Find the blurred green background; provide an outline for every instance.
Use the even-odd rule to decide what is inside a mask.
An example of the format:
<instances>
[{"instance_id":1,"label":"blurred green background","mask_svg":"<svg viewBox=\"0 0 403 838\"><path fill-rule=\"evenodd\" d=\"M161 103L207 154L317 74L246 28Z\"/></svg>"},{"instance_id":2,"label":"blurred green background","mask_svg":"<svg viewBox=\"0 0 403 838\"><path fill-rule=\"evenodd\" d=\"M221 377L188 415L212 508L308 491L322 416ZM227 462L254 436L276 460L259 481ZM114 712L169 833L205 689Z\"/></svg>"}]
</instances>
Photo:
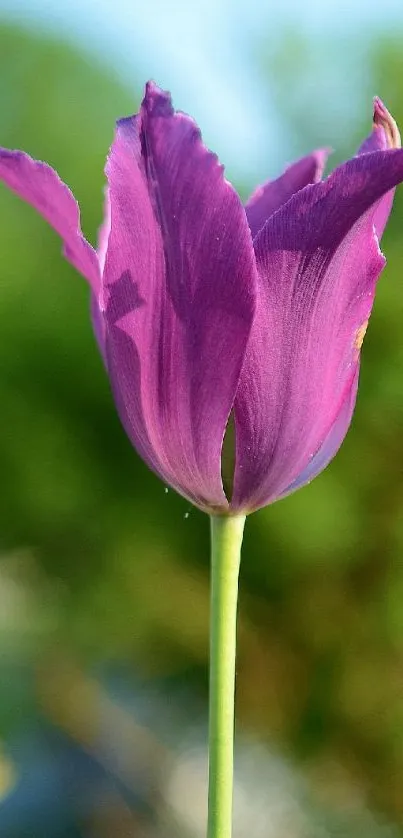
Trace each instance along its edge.
<instances>
[{"instance_id":1,"label":"blurred green background","mask_svg":"<svg viewBox=\"0 0 403 838\"><path fill-rule=\"evenodd\" d=\"M118 420L89 323L87 285L60 256L60 241L37 214L5 189L0 188L0 477L0 835L6 838L122 838L126 836L203 836L204 816L209 583L207 519L158 482L132 450ZM237 688L238 776L235 837L295 838L403 835L403 287L403 191L398 192L394 212L382 244L388 259L364 348L358 404L351 430L336 460L310 487L248 519L241 575ZM99 60L54 38L4 23L0 27L0 143L23 149L54 166L81 202L83 231L94 243L102 212L103 165L116 117L136 110L144 79L135 79L135 92ZM282 163L321 144L335 145L331 166L352 154L371 126L371 96L377 91L403 126L403 32L379 34L361 47L362 78L350 102L333 91L338 59L347 46L340 41L313 46L291 26L282 32L275 49L266 50L264 32L255 41L255 65L288 144ZM231 170L243 196L256 185ZM269 159L261 180L275 173Z\"/></svg>"}]
</instances>

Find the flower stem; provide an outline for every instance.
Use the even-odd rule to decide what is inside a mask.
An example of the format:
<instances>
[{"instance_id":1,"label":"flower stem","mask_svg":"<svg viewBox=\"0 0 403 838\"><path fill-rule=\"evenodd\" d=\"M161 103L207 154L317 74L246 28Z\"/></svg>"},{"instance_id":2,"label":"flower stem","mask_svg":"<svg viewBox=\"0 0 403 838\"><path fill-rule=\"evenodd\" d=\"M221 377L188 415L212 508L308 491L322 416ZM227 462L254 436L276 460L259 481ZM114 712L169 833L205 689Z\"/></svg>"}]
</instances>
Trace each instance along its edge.
<instances>
[{"instance_id":1,"label":"flower stem","mask_svg":"<svg viewBox=\"0 0 403 838\"><path fill-rule=\"evenodd\" d=\"M235 670L236 642L236 620L240 558L245 516L211 516L211 602L210 627L209 755L208 837L209 838L231 838L232 828L233 764Z\"/></svg>"}]
</instances>

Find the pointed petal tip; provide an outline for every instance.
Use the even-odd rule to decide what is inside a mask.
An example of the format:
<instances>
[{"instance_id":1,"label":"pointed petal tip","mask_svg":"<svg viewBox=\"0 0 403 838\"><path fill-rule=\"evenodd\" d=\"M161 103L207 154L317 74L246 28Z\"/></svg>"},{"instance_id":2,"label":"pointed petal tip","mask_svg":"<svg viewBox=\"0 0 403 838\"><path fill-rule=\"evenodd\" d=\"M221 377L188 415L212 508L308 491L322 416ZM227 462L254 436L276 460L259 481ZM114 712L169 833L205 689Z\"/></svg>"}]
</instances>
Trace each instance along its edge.
<instances>
[{"instance_id":1,"label":"pointed petal tip","mask_svg":"<svg viewBox=\"0 0 403 838\"><path fill-rule=\"evenodd\" d=\"M184 130L191 129L193 133L193 140L199 143L206 157L216 165L220 171L224 181L231 190L236 192L235 188L225 176L225 166L219 159L216 153L206 146L203 140L201 129L195 119L186 112L175 108L172 102L172 97L170 92L159 87L157 83L153 80L149 80L145 86L145 90L139 114L129 119L134 120L138 119L147 121L162 118L167 120L174 119L178 128L181 122ZM126 130L133 127L133 121L127 127L124 120L120 120L118 126ZM142 125L146 123L142 121Z\"/></svg>"},{"instance_id":2,"label":"pointed petal tip","mask_svg":"<svg viewBox=\"0 0 403 838\"><path fill-rule=\"evenodd\" d=\"M141 107L148 115L156 117L168 117L173 115L174 111L170 92L162 89L152 80L149 80L145 86L145 91Z\"/></svg>"},{"instance_id":3,"label":"pointed petal tip","mask_svg":"<svg viewBox=\"0 0 403 838\"><path fill-rule=\"evenodd\" d=\"M262 228L270 216L292 197L292 195L311 184L320 182L325 168L328 156L332 149L328 148L319 148L289 164L277 179L268 181L257 188L252 194L246 203L245 208L253 239Z\"/></svg>"},{"instance_id":4,"label":"pointed petal tip","mask_svg":"<svg viewBox=\"0 0 403 838\"><path fill-rule=\"evenodd\" d=\"M328 157L333 153L333 148L329 146L330 147L325 147L314 150L312 153L317 162L318 167L317 180L318 181L320 180L326 165Z\"/></svg>"},{"instance_id":5,"label":"pointed petal tip","mask_svg":"<svg viewBox=\"0 0 403 838\"><path fill-rule=\"evenodd\" d=\"M138 113L120 118L116 121L116 136L121 138L126 143L131 144L137 140L138 141L143 130L149 131L154 121L161 119L166 120L166 128L161 128L161 132L167 130L169 120L173 119L178 127L181 122L184 131L191 128L193 135L193 141L199 142L207 159L214 162L220 171L223 179L229 188L235 192L235 188L226 178L224 173L225 167L220 161L217 155L206 146L203 140L201 131L195 119L185 112L174 108L170 92L159 87L155 81L150 80L145 84L144 95ZM104 170L107 176L110 170L110 161L112 145L107 156L106 165Z\"/></svg>"},{"instance_id":6,"label":"pointed petal tip","mask_svg":"<svg viewBox=\"0 0 403 838\"><path fill-rule=\"evenodd\" d=\"M387 145L387 147L392 149L401 148L401 139L399 130L396 122L380 98L381 97L375 96L373 100L373 119L374 129L378 126L382 127L385 133Z\"/></svg>"},{"instance_id":7,"label":"pointed petal tip","mask_svg":"<svg viewBox=\"0 0 403 838\"><path fill-rule=\"evenodd\" d=\"M289 172L295 165L308 164L315 167L311 174L310 183L318 183L322 178L324 170L326 166L328 158L333 152L333 148L329 146L315 149L309 154L287 165L285 169L285 173Z\"/></svg>"},{"instance_id":8,"label":"pointed petal tip","mask_svg":"<svg viewBox=\"0 0 403 838\"><path fill-rule=\"evenodd\" d=\"M124 136L128 133L132 139L132 132L141 116L145 115L155 117L170 117L175 113L172 105L171 94L167 91L162 90L153 80L148 80L145 86L144 93L139 111L139 113L119 118L116 122L116 129L120 134Z\"/></svg>"},{"instance_id":9,"label":"pointed petal tip","mask_svg":"<svg viewBox=\"0 0 403 838\"><path fill-rule=\"evenodd\" d=\"M45 163L32 157L24 151L0 148L0 180L13 192L37 211L59 235L64 244L62 253L89 282L96 294L100 283L100 271L97 255L89 243L84 237L81 228L79 206L68 186L63 182L55 170Z\"/></svg>"},{"instance_id":10,"label":"pointed petal tip","mask_svg":"<svg viewBox=\"0 0 403 838\"><path fill-rule=\"evenodd\" d=\"M312 177L311 182L316 182L321 180L329 155L333 153L333 148L329 146L330 147L322 147L315 149L306 155L286 165L284 172L286 173L294 167L304 165L306 166L314 164L316 165L316 171L312 173Z\"/></svg>"}]
</instances>

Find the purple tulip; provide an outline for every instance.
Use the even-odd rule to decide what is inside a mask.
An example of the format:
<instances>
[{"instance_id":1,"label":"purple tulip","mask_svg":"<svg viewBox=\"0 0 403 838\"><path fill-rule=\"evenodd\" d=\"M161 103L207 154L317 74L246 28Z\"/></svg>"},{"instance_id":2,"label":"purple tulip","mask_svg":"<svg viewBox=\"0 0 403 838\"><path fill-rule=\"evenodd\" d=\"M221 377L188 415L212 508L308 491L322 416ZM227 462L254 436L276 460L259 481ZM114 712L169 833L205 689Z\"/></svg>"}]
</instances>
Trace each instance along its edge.
<instances>
[{"instance_id":1,"label":"purple tulip","mask_svg":"<svg viewBox=\"0 0 403 838\"><path fill-rule=\"evenodd\" d=\"M394 187L403 180L403 152L396 124L379 99L375 99L373 131L354 158L337 168L326 180L320 180L327 152L317 151L291 165L277 180L266 183L243 205L214 155L203 146L197 125L185 114L173 111L169 95L149 83L138 115L119 121L107 164L108 188L106 214L97 252L85 240L80 230L79 210L73 196L51 168L19 151L0 150L0 178L15 192L34 206L63 238L65 256L91 283L93 326L107 368L120 417L128 435L141 457L168 484L206 512L249 512L274 501L310 481L328 464L342 443L351 420L357 392L360 349L372 307L377 279L386 262L378 244L391 208Z\"/></svg>"}]
</instances>

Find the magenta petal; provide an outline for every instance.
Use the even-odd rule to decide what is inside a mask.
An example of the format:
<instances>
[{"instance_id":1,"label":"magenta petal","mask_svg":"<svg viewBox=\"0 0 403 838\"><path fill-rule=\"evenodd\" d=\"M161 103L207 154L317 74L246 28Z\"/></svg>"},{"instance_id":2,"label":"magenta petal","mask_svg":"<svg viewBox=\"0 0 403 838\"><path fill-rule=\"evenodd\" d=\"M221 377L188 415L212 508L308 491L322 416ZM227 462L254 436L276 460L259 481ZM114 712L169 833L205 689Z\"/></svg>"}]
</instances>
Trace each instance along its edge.
<instances>
[{"instance_id":1,"label":"magenta petal","mask_svg":"<svg viewBox=\"0 0 403 838\"><path fill-rule=\"evenodd\" d=\"M399 132L395 121L379 97L375 97L374 102L373 129L371 133L362 144L359 149L358 154L360 155L390 148L400 148L401 144ZM374 217L374 224L379 239L381 239L392 208L394 195L394 188L379 199Z\"/></svg>"},{"instance_id":2,"label":"magenta petal","mask_svg":"<svg viewBox=\"0 0 403 838\"><path fill-rule=\"evenodd\" d=\"M325 440L319 449L293 483L282 493L281 497L285 497L313 480L331 461L339 449L343 442L351 422L355 406L358 386L359 372L359 366L357 363L356 372L352 384L343 401L339 412Z\"/></svg>"},{"instance_id":3,"label":"magenta petal","mask_svg":"<svg viewBox=\"0 0 403 838\"><path fill-rule=\"evenodd\" d=\"M101 274L103 273L107 249L111 223L111 214L109 190L106 186L104 196L104 208L103 221L98 232L97 252Z\"/></svg>"},{"instance_id":4,"label":"magenta petal","mask_svg":"<svg viewBox=\"0 0 403 838\"><path fill-rule=\"evenodd\" d=\"M259 275L258 306L235 403L237 449L233 509L256 509L281 496L301 474L324 443L351 390L356 375L361 341L372 306L377 278L384 264L373 225L376 201L403 179L403 150L392 150L364 154L339 167L326 181L305 188L270 218L254 242Z\"/></svg>"},{"instance_id":5,"label":"magenta petal","mask_svg":"<svg viewBox=\"0 0 403 838\"><path fill-rule=\"evenodd\" d=\"M293 194L309 184L320 181L327 160L328 150L324 149L319 149L291 164L280 177L273 181L269 181L257 188L247 202L245 208L253 239L271 215L291 198Z\"/></svg>"},{"instance_id":6,"label":"magenta petal","mask_svg":"<svg viewBox=\"0 0 403 838\"><path fill-rule=\"evenodd\" d=\"M173 111L169 96L150 83L139 116L120 121L107 166L110 191L111 223L105 265L102 307L105 311L107 363L117 404L125 429L141 456L168 483L204 509L224 509L228 507L221 481L221 448L225 428L233 403L254 313L257 279L254 252L245 213L237 194L225 179L217 158L203 147L197 126L188 116Z\"/></svg>"},{"instance_id":7,"label":"magenta petal","mask_svg":"<svg viewBox=\"0 0 403 838\"><path fill-rule=\"evenodd\" d=\"M105 366L107 369L106 347L105 343L106 339L105 319L102 311L100 310L98 298L94 293L91 293L90 302L90 313L92 325L97 344Z\"/></svg>"},{"instance_id":8,"label":"magenta petal","mask_svg":"<svg viewBox=\"0 0 403 838\"><path fill-rule=\"evenodd\" d=\"M0 179L15 193L34 207L58 233L64 242L64 254L79 272L86 277L95 292L99 289L100 279L100 272L96 253L83 236L81 230L79 208L70 190L60 179L55 171L46 164L35 160L23 152L0 149Z\"/></svg>"}]
</instances>

